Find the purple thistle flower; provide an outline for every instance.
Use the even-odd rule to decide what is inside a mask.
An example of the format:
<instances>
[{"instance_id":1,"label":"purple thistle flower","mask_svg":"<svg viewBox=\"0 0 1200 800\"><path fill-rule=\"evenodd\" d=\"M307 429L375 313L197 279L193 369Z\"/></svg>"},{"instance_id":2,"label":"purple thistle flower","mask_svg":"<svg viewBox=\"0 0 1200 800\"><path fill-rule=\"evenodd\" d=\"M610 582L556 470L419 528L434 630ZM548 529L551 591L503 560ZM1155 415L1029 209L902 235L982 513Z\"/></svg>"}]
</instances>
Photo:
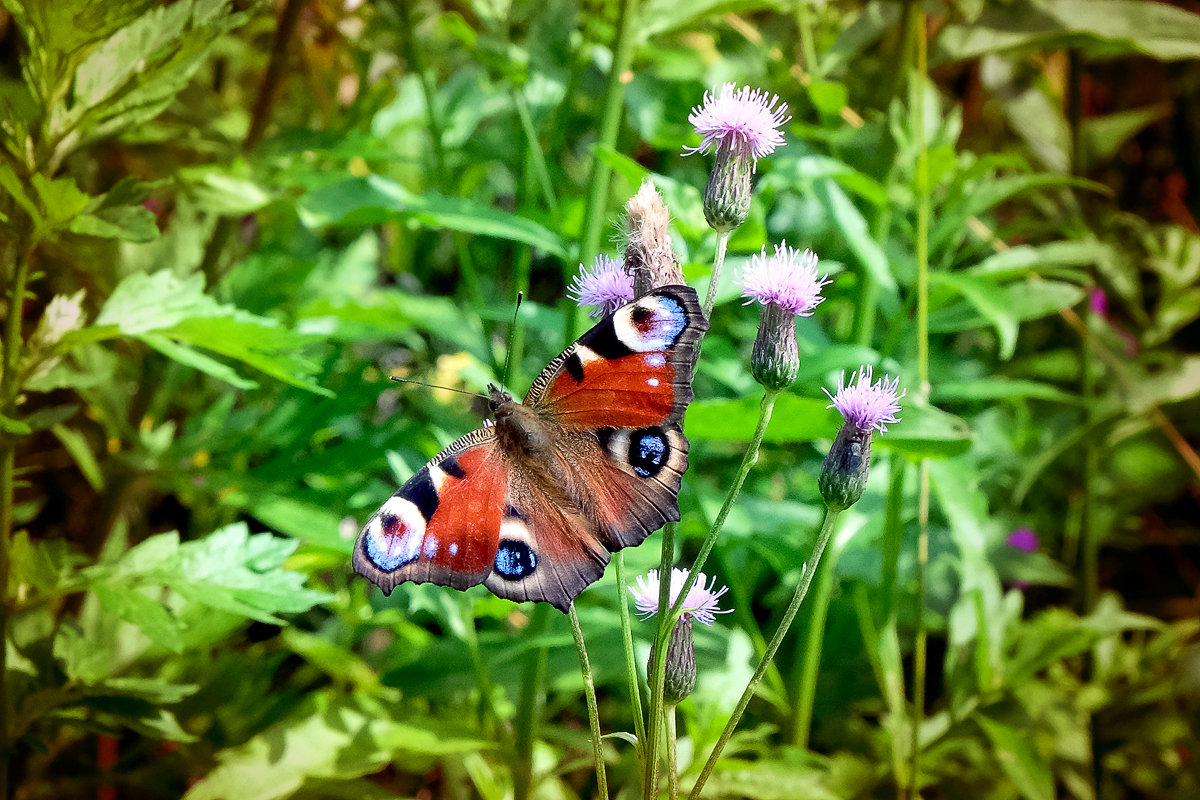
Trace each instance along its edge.
<instances>
[{"instance_id":1,"label":"purple thistle flower","mask_svg":"<svg viewBox=\"0 0 1200 800\"><path fill-rule=\"evenodd\" d=\"M702 138L701 144L696 148L684 147L685 154L705 153L712 149L720 150L724 146L734 146L748 153L755 160L768 155L785 142L778 128L790 120L791 116L786 116L787 106L777 95L768 95L764 90L747 87L736 88L734 83L725 83L719 88L705 93L703 104L694 108L688 118Z\"/></svg>"},{"instance_id":2,"label":"purple thistle flower","mask_svg":"<svg viewBox=\"0 0 1200 800\"><path fill-rule=\"evenodd\" d=\"M586 305L595 307L590 313L594 318L607 315L634 299L634 288L633 277L625 272L623 262L604 255L597 255L590 270L580 263L580 271L574 278L567 294L580 306Z\"/></svg>"},{"instance_id":3,"label":"purple thistle flower","mask_svg":"<svg viewBox=\"0 0 1200 800\"><path fill-rule=\"evenodd\" d=\"M704 573L699 573L696 582L686 596L682 608L682 618L693 618L706 625L714 623L716 614L730 613L731 609L718 609L718 599L728 591L727 587L716 588L715 577L709 580ZM630 587L638 614L648 616L658 613L659 609L658 605L660 589L659 570L653 569L645 576L636 577L637 587ZM671 575L670 604L674 604L686 580L689 570L674 568Z\"/></svg>"},{"instance_id":4,"label":"purple thistle flower","mask_svg":"<svg viewBox=\"0 0 1200 800\"><path fill-rule=\"evenodd\" d=\"M747 298L746 305L754 299L765 305L773 304L798 316L808 316L824 299L821 295L821 289L831 281L827 276L817 277L817 256L809 250L800 251L789 247L784 242L775 246L774 256L768 256L764 245L761 252L752 256L749 265L743 268L740 283L743 287L742 296Z\"/></svg>"},{"instance_id":5,"label":"purple thistle flower","mask_svg":"<svg viewBox=\"0 0 1200 800\"><path fill-rule=\"evenodd\" d=\"M1023 527L1012 531L1007 537L1005 542L1007 546L1025 553L1036 553L1039 548L1039 538L1036 533L1032 529Z\"/></svg>"},{"instance_id":6,"label":"purple thistle flower","mask_svg":"<svg viewBox=\"0 0 1200 800\"><path fill-rule=\"evenodd\" d=\"M886 424L896 424L899 420L895 415L901 409L898 400L906 394L906 390L897 394L899 378L889 379L886 373L879 382L872 384L872 366L864 366L853 374L848 385L845 381L845 375L843 370L836 394L830 395L828 390L824 390L832 402L826 408L836 408L846 421L862 432L875 428L886 433Z\"/></svg>"}]
</instances>

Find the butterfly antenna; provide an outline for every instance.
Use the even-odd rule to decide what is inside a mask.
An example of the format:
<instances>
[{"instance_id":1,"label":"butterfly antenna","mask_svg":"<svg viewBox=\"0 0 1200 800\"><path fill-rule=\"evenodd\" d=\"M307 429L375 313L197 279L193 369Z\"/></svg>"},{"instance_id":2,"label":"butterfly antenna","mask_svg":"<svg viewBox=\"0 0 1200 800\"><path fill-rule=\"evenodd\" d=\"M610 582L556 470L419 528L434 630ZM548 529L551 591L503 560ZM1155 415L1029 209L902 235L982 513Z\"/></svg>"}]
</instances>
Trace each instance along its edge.
<instances>
[{"instance_id":1,"label":"butterfly antenna","mask_svg":"<svg viewBox=\"0 0 1200 800\"><path fill-rule=\"evenodd\" d=\"M519 310L523 301L524 291L518 291L506 349L506 358L501 379L503 385L508 386L511 375L511 365L513 352L516 348Z\"/></svg>"},{"instance_id":2,"label":"butterfly antenna","mask_svg":"<svg viewBox=\"0 0 1200 800\"><path fill-rule=\"evenodd\" d=\"M413 384L436 389L441 389L487 400L490 399L488 395L478 393L421 381L393 376L389 376L390 381Z\"/></svg>"}]
</instances>

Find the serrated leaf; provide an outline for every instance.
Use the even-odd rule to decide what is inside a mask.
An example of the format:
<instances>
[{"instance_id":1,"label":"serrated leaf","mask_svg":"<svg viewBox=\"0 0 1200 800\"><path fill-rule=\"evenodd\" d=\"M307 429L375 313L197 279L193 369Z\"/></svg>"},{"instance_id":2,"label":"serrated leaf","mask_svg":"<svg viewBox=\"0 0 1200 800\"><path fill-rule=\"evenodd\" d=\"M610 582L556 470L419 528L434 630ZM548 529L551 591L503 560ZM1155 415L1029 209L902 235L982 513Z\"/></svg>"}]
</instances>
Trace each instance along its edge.
<instances>
[{"instance_id":1,"label":"serrated leaf","mask_svg":"<svg viewBox=\"0 0 1200 800\"><path fill-rule=\"evenodd\" d=\"M158 602L148 597L135 587L102 584L93 587L93 591L99 600L101 607L119 618L136 626L152 641L176 653L181 652L183 647L180 623Z\"/></svg>"}]
</instances>

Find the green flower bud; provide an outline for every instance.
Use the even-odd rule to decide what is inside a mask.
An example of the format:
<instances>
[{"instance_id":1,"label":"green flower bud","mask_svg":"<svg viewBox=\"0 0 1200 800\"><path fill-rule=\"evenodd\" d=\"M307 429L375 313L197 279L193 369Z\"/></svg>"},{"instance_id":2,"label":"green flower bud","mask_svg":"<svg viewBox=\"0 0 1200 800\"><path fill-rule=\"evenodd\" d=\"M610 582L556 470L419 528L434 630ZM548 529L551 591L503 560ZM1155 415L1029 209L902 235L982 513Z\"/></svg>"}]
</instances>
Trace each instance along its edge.
<instances>
[{"instance_id":1,"label":"green flower bud","mask_svg":"<svg viewBox=\"0 0 1200 800\"><path fill-rule=\"evenodd\" d=\"M693 636L693 622L690 614L683 614L672 631L668 644L664 686L664 701L671 706L676 705L692 693L697 685L697 673L695 660ZM648 665L648 675L653 675L655 662L655 651L652 649Z\"/></svg>"},{"instance_id":2,"label":"green flower bud","mask_svg":"<svg viewBox=\"0 0 1200 800\"><path fill-rule=\"evenodd\" d=\"M865 489L869 471L872 428L861 429L849 421L842 426L829 453L824 461L818 484L821 495L831 510L840 511L850 507L860 499Z\"/></svg>"},{"instance_id":3,"label":"green flower bud","mask_svg":"<svg viewBox=\"0 0 1200 800\"><path fill-rule=\"evenodd\" d=\"M754 156L747 147L730 141L721 143L717 150L715 161L704 195L704 212L709 225L719 233L726 233L735 229L745 222L748 216L752 198L751 178L754 172Z\"/></svg>"},{"instance_id":4,"label":"green flower bud","mask_svg":"<svg viewBox=\"0 0 1200 800\"><path fill-rule=\"evenodd\" d=\"M751 357L752 374L757 382L769 390L779 391L791 385L796 379L800 365L793 312L773 303L767 303L762 306L760 322Z\"/></svg>"}]
</instances>

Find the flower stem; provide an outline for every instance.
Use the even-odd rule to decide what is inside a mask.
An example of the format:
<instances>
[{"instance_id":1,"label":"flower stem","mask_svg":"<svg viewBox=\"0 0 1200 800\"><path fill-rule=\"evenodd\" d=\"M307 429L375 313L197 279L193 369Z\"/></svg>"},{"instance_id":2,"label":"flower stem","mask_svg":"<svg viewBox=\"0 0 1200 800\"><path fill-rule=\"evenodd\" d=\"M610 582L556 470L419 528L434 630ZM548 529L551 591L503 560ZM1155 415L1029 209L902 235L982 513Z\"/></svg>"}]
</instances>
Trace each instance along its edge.
<instances>
[{"instance_id":1,"label":"flower stem","mask_svg":"<svg viewBox=\"0 0 1200 800\"><path fill-rule=\"evenodd\" d=\"M917 63L914 77L919 83L914 92L914 135L919 145L914 185L917 202L917 226L915 248L917 271L916 283L917 303L917 362L919 382L917 402L924 403L929 396L929 231L931 208L929 180L928 145L925 135L925 96L928 71L927 53L928 47L926 13L919 6L913 16ZM914 800L918 795L921 754L920 729L923 722L927 660L927 629L924 616L929 543L930 472L928 460L921 460L919 470L919 525L917 567L917 611L913 658L913 710L910 771L906 785L908 800Z\"/></svg>"},{"instance_id":2,"label":"flower stem","mask_svg":"<svg viewBox=\"0 0 1200 800\"><path fill-rule=\"evenodd\" d=\"M606 770L603 754L603 745L592 671L574 602L569 606L568 615L573 637L578 653L588 712L598 788L597 796L603 800L608 800L608 791Z\"/></svg>"},{"instance_id":3,"label":"flower stem","mask_svg":"<svg viewBox=\"0 0 1200 800\"><path fill-rule=\"evenodd\" d=\"M824 634L834 583L834 574L839 552L835 546L828 558L823 559L813 567L817 573L816 586L807 632L804 640L800 674L796 694L796 710L792 735L793 744L808 749Z\"/></svg>"},{"instance_id":4,"label":"flower stem","mask_svg":"<svg viewBox=\"0 0 1200 800\"><path fill-rule=\"evenodd\" d=\"M0 800L7 800L10 756L10 701L7 677L7 642L11 609L9 605L10 549L14 523L15 454L17 443L12 434L0 435ZM20 389L19 366L23 341L21 335L22 312L29 272L30 248L27 236L18 234L8 247L14 262L7 272L13 276L8 299L8 308L2 350L2 375L0 379L0 413L11 420L14 415L17 395Z\"/></svg>"},{"instance_id":5,"label":"flower stem","mask_svg":"<svg viewBox=\"0 0 1200 800\"><path fill-rule=\"evenodd\" d=\"M667 750L668 772L668 791L670 800L677 800L679 792L677 757L677 730L676 705L672 704L666 710Z\"/></svg>"},{"instance_id":6,"label":"flower stem","mask_svg":"<svg viewBox=\"0 0 1200 800\"><path fill-rule=\"evenodd\" d=\"M645 724L641 699L639 675L635 658L630 615L628 606L629 598L628 586L625 574L623 552L619 552L614 556L618 594L618 605L630 700L632 705L635 729L640 757L645 750Z\"/></svg>"},{"instance_id":7,"label":"flower stem","mask_svg":"<svg viewBox=\"0 0 1200 800\"><path fill-rule=\"evenodd\" d=\"M633 22L637 15L638 0L621 0L611 68L607 81L605 103L596 151L615 148L622 113L625 84L622 79L632 60ZM589 180L588 198L584 214L584 229L577 260L585 264L591 264L599 248L612 167L603 159L593 156ZM564 335L567 346L574 341L579 309L576 304L572 303L567 306L564 322ZM565 277L568 281L575 266L568 261L565 266Z\"/></svg>"},{"instance_id":8,"label":"flower stem","mask_svg":"<svg viewBox=\"0 0 1200 800\"><path fill-rule=\"evenodd\" d=\"M521 689L520 706L517 711L515 738L514 791L514 800L527 800L531 796L533 787L532 770L533 751L545 698L544 688L548 655L548 646L540 645L530 654L525 665ZM527 636L537 639L544 633L549 620L550 607L543 602L535 605L527 631Z\"/></svg>"},{"instance_id":9,"label":"flower stem","mask_svg":"<svg viewBox=\"0 0 1200 800\"><path fill-rule=\"evenodd\" d=\"M713 268L705 300L703 304L703 312L706 319L710 318L714 306L722 268L725 260L730 232L717 232L716 251Z\"/></svg>"},{"instance_id":10,"label":"flower stem","mask_svg":"<svg viewBox=\"0 0 1200 800\"><path fill-rule=\"evenodd\" d=\"M650 706L645 734L643 776L643 797L648 800L657 796L658 790L659 746L663 722L662 717L666 658L652 659L652 666L647 676L650 692ZM674 544L675 522L664 525L659 571L659 588L658 609L667 609L670 604L670 588L672 569L674 562ZM660 613L652 652L666 653L671 633L677 620L669 613Z\"/></svg>"},{"instance_id":11,"label":"flower stem","mask_svg":"<svg viewBox=\"0 0 1200 800\"><path fill-rule=\"evenodd\" d=\"M806 596L822 556L831 538L839 513L827 507L821 528L811 557L805 565L796 590L762 659L746 688L706 762L689 796L693 800L700 797L703 787L754 694L757 686L762 679Z\"/></svg>"},{"instance_id":12,"label":"flower stem","mask_svg":"<svg viewBox=\"0 0 1200 800\"><path fill-rule=\"evenodd\" d=\"M771 418L774 405L779 394L777 390L767 389L760 404L760 414L755 431L724 502L719 511L711 529L703 542L686 579L671 610L671 617L678 618L685 598L696 582L697 578L714 546L720 531L734 503L739 495L750 469L757 461L760 447Z\"/></svg>"}]
</instances>

